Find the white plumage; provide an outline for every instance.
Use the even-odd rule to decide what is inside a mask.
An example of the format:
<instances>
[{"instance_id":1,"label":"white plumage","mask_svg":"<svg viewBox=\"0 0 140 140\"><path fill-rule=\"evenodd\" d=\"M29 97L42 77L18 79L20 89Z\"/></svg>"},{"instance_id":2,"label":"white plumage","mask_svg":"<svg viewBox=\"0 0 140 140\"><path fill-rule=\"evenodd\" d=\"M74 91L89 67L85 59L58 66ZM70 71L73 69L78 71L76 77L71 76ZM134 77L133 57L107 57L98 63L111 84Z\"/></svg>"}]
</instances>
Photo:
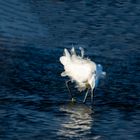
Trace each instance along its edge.
<instances>
[{"instance_id":1,"label":"white plumage","mask_svg":"<svg viewBox=\"0 0 140 140\"><path fill-rule=\"evenodd\" d=\"M85 90L86 88L90 87L92 91L98 83L98 79L106 74L102 71L102 67L99 63L98 65L94 62L87 58L84 58L84 50L81 48L80 47L81 52L81 56L77 55L74 48L72 48L70 52L66 49L64 49L64 55L60 57L60 62L64 65L64 69L65 71L61 73L61 76L66 76L70 77L71 81L72 82L76 82L76 87L77 87L79 91Z\"/></svg>"}]
</instances>

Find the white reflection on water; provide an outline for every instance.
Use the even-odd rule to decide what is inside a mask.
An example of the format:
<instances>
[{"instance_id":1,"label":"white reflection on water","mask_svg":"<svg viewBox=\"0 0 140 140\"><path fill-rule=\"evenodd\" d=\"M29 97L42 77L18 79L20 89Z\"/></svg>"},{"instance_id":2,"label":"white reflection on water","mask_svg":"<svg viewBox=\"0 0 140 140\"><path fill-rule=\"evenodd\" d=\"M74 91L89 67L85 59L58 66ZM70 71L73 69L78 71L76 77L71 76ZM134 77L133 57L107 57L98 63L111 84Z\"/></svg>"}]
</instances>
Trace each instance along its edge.
<instances>
[{"instance_id":1,"label":"white reflection on water","mask_svg":"<svg viewBox=\"0 0 140 140\"><path fill-rule=\"evenodd\" d=\"M67 138L72 138L79 137L80 138L89 134L90 134L90 130L93 122L94 121L92 117L91 116L91 115L93 112L89 107L83 104L76 104L70 103L70 104L63 106L59 109L62 109L60 110L66 112L66 118L62 121L61 126L58 132L58 135L60 136L69 137Z\"/></svg>"}]
</instances>

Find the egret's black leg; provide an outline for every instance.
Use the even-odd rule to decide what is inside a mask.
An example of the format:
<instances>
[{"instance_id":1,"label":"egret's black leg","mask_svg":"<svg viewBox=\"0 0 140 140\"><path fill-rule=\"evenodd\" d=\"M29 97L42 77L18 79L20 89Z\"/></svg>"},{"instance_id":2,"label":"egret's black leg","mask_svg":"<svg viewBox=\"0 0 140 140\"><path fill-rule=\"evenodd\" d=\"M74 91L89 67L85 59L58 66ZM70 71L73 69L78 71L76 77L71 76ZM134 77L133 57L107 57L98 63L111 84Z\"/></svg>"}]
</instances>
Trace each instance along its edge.
<instances>
[{"instance_id":1,"label":"egret's black leg","mask_svg":"<svg viewBox=\"0 0 140 140\"><path fill-rule=\"evenodd\" d=\"M69 81L66 81L66 86L68 90L69 94L71 97L72 101L74 101L74 100L73 96L69 87L69 82L70 84L71 80L67 80Z\"/></svg>"},{"instance_id":2,"label":"egret's black leg","mask_svg":"<svg viewBox=\"0 0 140 140\"><path fill-rule=\"evenodd\" d=\"M84 98L83 103L85 103L89 92L89 90L88 88Z\"/></svg>"},{"instance_id":3,"label":"egret's black leg","mask_svg":"<svg viewBox=\"0 0 140 140\"><path fill-rule=\"evenodd\" d=\"M95 89L94 89L92 90L91 91L91 103L93 106L94 100L94 93Z\"/></svg>"}]
</instances>

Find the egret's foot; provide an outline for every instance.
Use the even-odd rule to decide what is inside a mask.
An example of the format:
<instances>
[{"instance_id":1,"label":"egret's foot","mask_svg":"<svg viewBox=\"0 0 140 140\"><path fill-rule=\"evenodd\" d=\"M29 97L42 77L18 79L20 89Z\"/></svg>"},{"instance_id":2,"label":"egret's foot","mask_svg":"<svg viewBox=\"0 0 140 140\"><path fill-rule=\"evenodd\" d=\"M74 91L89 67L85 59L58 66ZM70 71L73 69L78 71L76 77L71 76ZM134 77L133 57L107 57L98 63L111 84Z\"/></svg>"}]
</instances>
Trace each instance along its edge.
<instances>
[{"instance_id":1,"label":"egret's foot","mask_svg":"<svg viewBox=\"0 0 140 140\"><path fill-rule=\"evenodd\" d=\"M84 104L87 102L83 101L83 105Z\"/></svg>"},{"instance_id":2,"label":"egret's foot","mask_svg":"<svg viewBox=\"0 0 140 140\"><path fill-rule=\"evenodd\" d=\"M72 98L72 102L76 102L76 99L74 98Z\"/></svg>"},{"instance_id":3,"label":"egret's foot","mask_svg":"<svg viewBox=\"0 0 140 140\"><path fill-rule=\"evenodd\" d=\"M90 108L93 112L94 109L94 106L92 105L91 104Z\"/></svg>"}]
</instances>

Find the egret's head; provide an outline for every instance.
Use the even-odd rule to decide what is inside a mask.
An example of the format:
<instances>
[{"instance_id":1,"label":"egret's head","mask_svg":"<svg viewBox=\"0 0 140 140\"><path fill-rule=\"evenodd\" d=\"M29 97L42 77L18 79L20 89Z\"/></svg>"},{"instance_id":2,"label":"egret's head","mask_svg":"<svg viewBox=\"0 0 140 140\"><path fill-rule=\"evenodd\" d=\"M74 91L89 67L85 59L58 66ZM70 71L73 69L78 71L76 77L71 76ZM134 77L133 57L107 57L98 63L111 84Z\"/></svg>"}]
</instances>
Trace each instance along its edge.
<instances>
[{"instance_id":1,"label":"egret's head","mask_svg":"<svg viewBox=\"0 0 140 140\"><path fill-rule=\"evenodd\" d=\"M89 81L90 86L92 90L96 87L98 86L99 80L100 79L105 77L106 73L106 72L103 71L102 65L98 64L96 65L96 69L95 74L94 72L90 80Z\"/></svg>"},{"instance_id":2,"label":"egret's head","mask_svg":"<svg viewBox=\"0 0 140 140\"><path fill-rule=\"evenodd\" d=\"M96 74L98 78L104 78L106 76L106 72L103 71L103 68L101 64L97 64L96 67Z\"/></svg>"}]
</instances>

